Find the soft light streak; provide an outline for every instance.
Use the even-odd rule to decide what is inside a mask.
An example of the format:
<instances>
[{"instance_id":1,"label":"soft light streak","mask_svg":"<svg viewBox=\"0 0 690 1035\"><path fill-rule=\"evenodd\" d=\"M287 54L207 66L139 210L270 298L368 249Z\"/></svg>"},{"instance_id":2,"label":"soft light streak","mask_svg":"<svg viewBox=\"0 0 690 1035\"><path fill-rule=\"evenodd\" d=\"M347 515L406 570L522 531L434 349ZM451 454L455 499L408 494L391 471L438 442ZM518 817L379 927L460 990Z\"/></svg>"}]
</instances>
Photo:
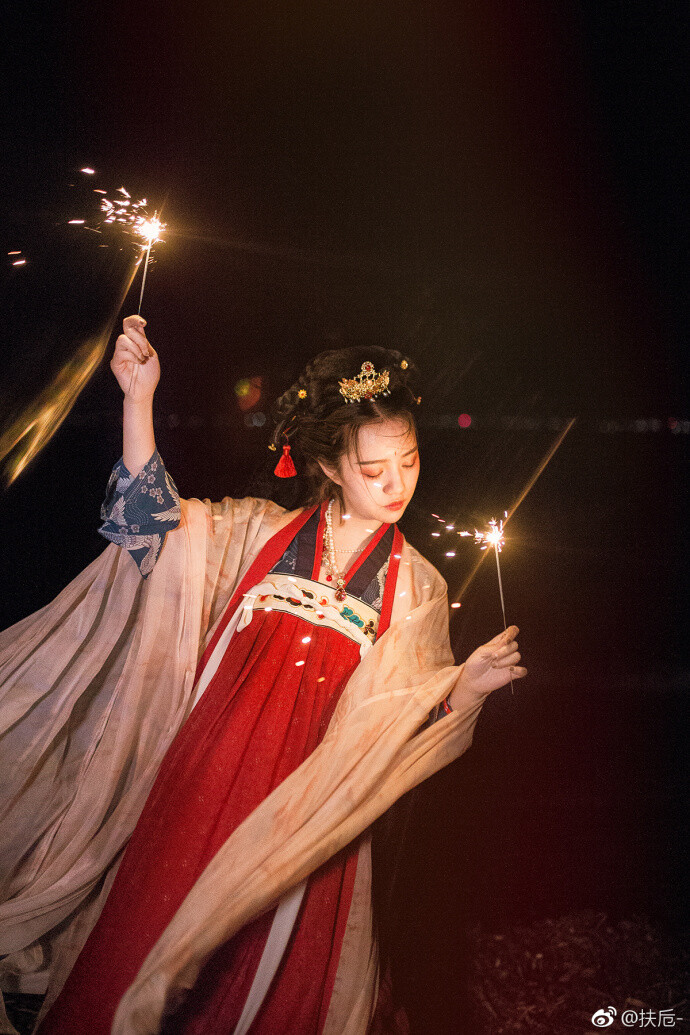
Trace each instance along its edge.
<instances>
[{"instance_id":1,"label":"soft light streak","mask_svg":"<svg viewBox=\"0 0 690 1035\"><path fill-rule=\"evenodd\" d=\"M133 266L113 313L101 332L81 344L73 356L61 368L50 383L25 409L0 436L0 463L4 463L4 471L8 485L12 484L40 452L67 417L80 393L102 360L108 345L118 314L136 273L136 266Z\"/></svg>"},{"instance_id":2,"label":"soft light streak","mask_svg":"<svg viewBox=\"0 0 690 1035\"><path fill-rule=\"evenodd\" d=\"M60 371L52 383L0 437L0 461L4 460L11 451L18 448L17 455L4 465L8 484L12 484L58 429L71 409L77 397L102 359L110 334L85 342Z\"/></svg>"},{"instance_id":3,"label":"soft light streak","mask_svg":"<svg viewBox=\"0 0 690 1035\"><path fill-rule=\"evenodd\" d=\"M515 501L506 513L505 526L526 497L553 457L569 432L576 422L576 418L572 418L556 437ZM484 560L486 553L482 552L473 568L464 581L457 594L457 598L462 598L470 585Z\"/></svg>"}]
</instances>

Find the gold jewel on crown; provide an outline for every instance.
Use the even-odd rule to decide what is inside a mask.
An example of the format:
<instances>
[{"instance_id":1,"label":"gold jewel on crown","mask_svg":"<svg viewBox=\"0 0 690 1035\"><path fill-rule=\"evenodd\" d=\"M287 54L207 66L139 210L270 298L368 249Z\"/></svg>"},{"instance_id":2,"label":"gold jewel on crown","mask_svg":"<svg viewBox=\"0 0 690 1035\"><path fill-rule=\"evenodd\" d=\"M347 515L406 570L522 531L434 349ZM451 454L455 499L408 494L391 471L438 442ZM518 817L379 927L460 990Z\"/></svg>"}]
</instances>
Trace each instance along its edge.
<instances>
[{"instance_id":1,"label":"gold jewel on crown","mask_svg":"<svg viewBox=\"0 0 690 1035\"><path fill-rule=\"evenodd\" d=\"M355 402L365 399L370 399L378 395L391 395L388 389L389 379L389 371L387 370L377 373L371 361L366 361L362 365L360 374L352 379L344 379L339 382L339 390L346 403Z\"/></svg>"}]
</instances>

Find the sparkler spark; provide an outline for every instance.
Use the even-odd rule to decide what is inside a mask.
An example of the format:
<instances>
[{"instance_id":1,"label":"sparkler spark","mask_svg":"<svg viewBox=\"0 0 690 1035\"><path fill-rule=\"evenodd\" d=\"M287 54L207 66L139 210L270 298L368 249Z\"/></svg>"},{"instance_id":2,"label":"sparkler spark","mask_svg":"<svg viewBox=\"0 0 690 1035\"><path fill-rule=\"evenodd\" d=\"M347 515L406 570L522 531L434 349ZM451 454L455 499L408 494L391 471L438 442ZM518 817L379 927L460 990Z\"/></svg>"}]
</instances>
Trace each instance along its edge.
<instances>
[{"instance_id":1,"label":"sparkler spark","mask_svg":"<svg viewBox=\"0 0 690 1035\"><path fill-rule=\"evenodd\" d=\"M505 542L505 537L503 531L503 518L498 523L492 518L489 522L489 530L486 532L481 532L475 529L474 536L475 542L482 543L481 549L485 550L492 545L500 553ZM460 535L467 536L471 535L470 532L464 531ZM503 514L507 518L507 511Z\"/></svg>"},{"instance_id":2,"label":"sparkler spark","mask_svg":"<svg viewBox=\"0 0 690 1035\"><path fill-rule=\"evenodd\" d=\"M141 221L135 225L135 232L146 241L147 246L161 240L161 233L165 226L154 214L154 217L149 219L139 217Z\"/></svg>"}]
</instances>

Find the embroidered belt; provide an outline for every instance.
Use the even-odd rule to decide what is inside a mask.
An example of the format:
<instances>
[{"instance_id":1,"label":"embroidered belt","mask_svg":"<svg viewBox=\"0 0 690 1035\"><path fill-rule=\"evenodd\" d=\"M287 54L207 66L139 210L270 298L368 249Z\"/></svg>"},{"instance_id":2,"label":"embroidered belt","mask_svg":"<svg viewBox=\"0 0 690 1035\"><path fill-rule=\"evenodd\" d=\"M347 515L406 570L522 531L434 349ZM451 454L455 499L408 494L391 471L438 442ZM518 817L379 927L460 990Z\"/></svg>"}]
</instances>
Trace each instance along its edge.
<instances>
[{"instance_id":1,"label":"embroidered belt","mask_svg":"<svg viewBox=\"0 0 690 1035\"><path fill-rule=\"evenodd\" d=\"M266 580L246 593L238 630L248 625L255 610L274 611L296 614L311 624L330 627L344 634L360 645L360 654L364 653L375 641L379 618L378 611L357 598L348 596L343 602L336 601L334 590L320 583L298 576L290 576L283 573L270 573Z\"/></svg>"}]
</instances>

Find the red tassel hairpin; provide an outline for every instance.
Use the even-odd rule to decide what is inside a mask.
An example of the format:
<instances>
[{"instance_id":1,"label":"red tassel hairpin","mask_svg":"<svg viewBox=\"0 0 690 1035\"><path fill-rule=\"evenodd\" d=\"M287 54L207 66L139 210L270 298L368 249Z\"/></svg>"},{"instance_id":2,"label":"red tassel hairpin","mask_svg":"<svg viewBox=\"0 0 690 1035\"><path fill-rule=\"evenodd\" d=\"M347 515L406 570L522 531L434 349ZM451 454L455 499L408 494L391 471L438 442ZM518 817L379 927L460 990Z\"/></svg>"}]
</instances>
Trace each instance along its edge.
<instances>
[{"instance_id":1,"label":"red tassel hairpin","mask_svg":"<svg viewBox=\"0 0 690 1035\"><path fill-rule=\"evenodd\" d=\"M283 478L295 477L297 473L293 460L290 454L291 450L287 434L283 432L286 441L283 447L282 455L279 460L274 470L274 474L278 477Z\"/></svg>"}]
</instances>

